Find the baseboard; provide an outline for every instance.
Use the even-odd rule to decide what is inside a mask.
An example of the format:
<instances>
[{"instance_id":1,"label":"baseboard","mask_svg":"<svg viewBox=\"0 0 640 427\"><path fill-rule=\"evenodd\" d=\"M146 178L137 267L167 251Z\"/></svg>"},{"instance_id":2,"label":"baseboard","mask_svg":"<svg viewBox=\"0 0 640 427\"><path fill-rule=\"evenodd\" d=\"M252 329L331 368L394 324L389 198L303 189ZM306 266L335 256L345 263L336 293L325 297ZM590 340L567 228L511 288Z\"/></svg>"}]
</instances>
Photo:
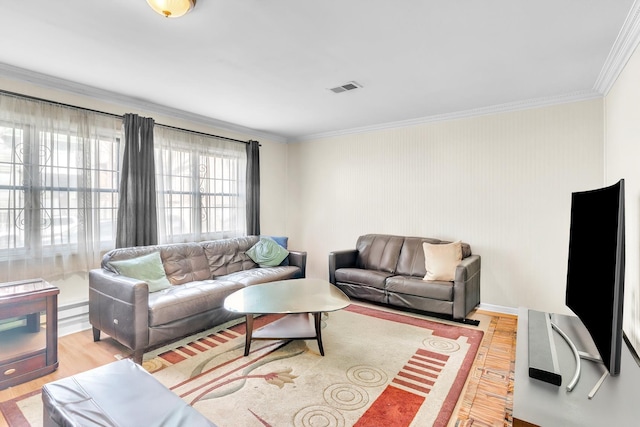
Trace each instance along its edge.
<instances>
[{"instance_id":1,"label":"baseboard","mask_svg":"<svg viewBox=\"0 0 640 427\"><path fill-rule=\"evenodd\" d=\"M489 304L484 303L480 303L478 307L479 310L498 313L513 315L518 316L518 308Z\"/></svg>"},{"instance_id":2,"label":"baseboard","mask_svg":"<svg viewBox=\"0 0 640 427\"><path fill-rule=\"evenodd\" d=\"M89 329L91 326L89 322L88 305L88 300L76 303L70 304L58 307L58 335L61 336L67 335Z\"/></svg>"}]
</instances>

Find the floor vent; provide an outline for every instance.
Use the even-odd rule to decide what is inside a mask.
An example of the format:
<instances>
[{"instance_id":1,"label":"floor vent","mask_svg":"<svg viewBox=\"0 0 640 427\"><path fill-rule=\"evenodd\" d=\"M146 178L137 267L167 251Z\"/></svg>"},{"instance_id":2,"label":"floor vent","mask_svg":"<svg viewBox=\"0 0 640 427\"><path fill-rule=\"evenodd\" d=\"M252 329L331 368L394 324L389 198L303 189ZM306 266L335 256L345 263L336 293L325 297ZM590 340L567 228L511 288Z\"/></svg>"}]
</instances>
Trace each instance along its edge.
<instances>
[{"instance_id":1,"label":"floor vent","mask_svg":"<svg viewBox=\"0 0 640 427\"><path fill-rule=\"evenodd\" d=\"M335 93L339 93L352 90L359 88L362 88L362 85L354 81L352 81L343 85L329 89Z\"/></svg>"}]
</instances>

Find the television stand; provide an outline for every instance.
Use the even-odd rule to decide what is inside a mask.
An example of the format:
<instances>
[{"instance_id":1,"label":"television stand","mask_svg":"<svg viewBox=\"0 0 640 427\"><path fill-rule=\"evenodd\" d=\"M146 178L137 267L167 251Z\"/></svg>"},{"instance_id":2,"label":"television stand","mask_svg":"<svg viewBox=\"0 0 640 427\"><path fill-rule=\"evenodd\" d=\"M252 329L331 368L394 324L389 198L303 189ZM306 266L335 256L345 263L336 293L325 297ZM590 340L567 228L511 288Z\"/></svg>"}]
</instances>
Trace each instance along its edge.
<instances>
[{"instance_id":1,"label":"television stand","mask_svg":"<svg viewBox=\"0 0 640 427\"><path fill-rule=\"evenodd\" d=\"M592 399L600 388L602 384L609 375L609 373L605 372L598 381L588 395L588 399Z\"/></svg>"},{"instance_id":2,"label":"television stand","mask_svg":"<svg viewBox=\"0 0 640 427\"><path fill-rule=\"evenodd\" d=\"M597 395L588 400L588 394L606 371L603 365L598 364L584 363L581 370L581 378L571 393L565 389L576 364L573 353L558 334L552 334L555 341L560 371L563 375L563 383L560 387L538 380L530 378L528 372L528 308L519 308L513 403L513 427L550 426L598 426L637 425L637 397L640 381L640 369L626 343L622 347L622 361L620 375L603 380ZM581 350L586 350L583 346L586 332L576 317L556 315L557 324ZM592 353L591 348L586 348L587 352Z\"/></svg>"},{"instance_id":3,"label":"television stand","mask_svg":"<svg viewBox=\"0 0 640 427\"><path fill-rule=\"evenodd\" d=\"M566 391L570 392L574 389L580 379L581 369L581 358L596 363L603 364L602 358L587 353L578 351L572 340L567 335L553 320L551 323L552 328L562 337L571 350L574 357L575 365L576 365L573 377L566 387ZM606 370L588 395L588 399L592 399L595 395L606 378L609 374Z\"/></svg>"}]
</instances>

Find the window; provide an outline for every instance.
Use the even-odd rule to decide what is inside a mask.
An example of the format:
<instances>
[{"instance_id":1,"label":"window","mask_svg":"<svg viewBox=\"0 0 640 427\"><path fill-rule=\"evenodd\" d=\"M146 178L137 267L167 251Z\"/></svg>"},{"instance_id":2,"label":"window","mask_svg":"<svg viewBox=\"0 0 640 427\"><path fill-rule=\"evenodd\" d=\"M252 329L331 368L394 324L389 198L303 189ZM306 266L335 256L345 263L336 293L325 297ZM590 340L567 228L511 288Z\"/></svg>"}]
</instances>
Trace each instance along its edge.
<instances>
[{"instance_id":1,"label":"window","mask_svg":"<svg viewBox=\"0 0 640 427\"><path fill-rule=\"evenodd\" d=\"M124 147L121 118L82 109L0 93L0 282L40 277L46 280L66 280L71 274L85 279L88 271L99 266L104 252L115 247L115 240L122 158ZM207 240L245 235L245 193L246 155L243 144L206 135L156 125L154 129L159 238L163 242Z\"/></svg>"},{"instance_id":2,"label":"window","mask_svg":"<svg viewBox=\"0 0 640 427\"><path fill-rule=\"evenodd\" d=\"M35 101L2 96L2 105L0 125L0 258L23 258L68 256L99 263L99 252L114 247L117 212L120 153L121 119L96 113ZM26 271L19 276L30 274Z\"/></svg>"},{"instance_id":3,"label":"window","mask_svg":"<svg viewBox=\"0 0 640 427\"><path fill-rule=\"evenodd\" d=\"M245 147L239 143L220 140L216 138L160 126L156 126L154 133L156 152L156 170L159 195L158 205L160 232L160 239L168 242L205 240L244 235L246 227L245 220L245 182L246 158Z\"/></svg>"},{"instance_id":4,"label":"window","mask_svg":"<svg viewBox=\"0 0 640 427\"><path fill-rule=\"evenodd\" d=\"M119 136L104 131L102 136L87 143L75 135L40 131L36 129L0 126L0 249L22 249L28 252L40 249L52 251L75 251L79 241L88 237L103 242L105 247L113 247L117 206L118 164L120 144ZM87 217L84 207L93 206L94 211Z\"/></svg>"},{"instance_id":5,"label":"window","mask_svg":"<svg viewBox=\"0 0 640 427\"><path fill-rule=\"evenodd\" d=\"M25 203L24 188L24 168L15 167L19 148L23 146L24 134L23 129L0 125L0 249L24 247L25 237L24 225L22 220Z\"/></svg>"}]
</instances>

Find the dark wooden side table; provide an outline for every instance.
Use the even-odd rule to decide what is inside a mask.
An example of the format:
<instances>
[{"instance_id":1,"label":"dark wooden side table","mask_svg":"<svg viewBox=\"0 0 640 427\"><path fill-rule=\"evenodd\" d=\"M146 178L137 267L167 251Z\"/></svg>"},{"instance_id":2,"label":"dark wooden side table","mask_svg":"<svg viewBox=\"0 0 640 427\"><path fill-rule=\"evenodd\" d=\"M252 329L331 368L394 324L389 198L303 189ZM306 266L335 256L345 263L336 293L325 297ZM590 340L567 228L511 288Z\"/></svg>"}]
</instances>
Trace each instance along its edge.
<instances>
[{"instance_id":1,"label":"dark wooden side table","mask_svg":"<svg viewBox=\"0 0 640 427\"><path fill-rule=\"evenodd\" d=\"M34 279L0 284L0 339L0 389L4 389L39 377L52 372L58 368L57 337L57 296L59 292L58 288L41 279ZM40 327L40 314L45 311L46 321L44 331ZM6 324L1 325L4 319Z\"/></svg>"}]
</instances>

